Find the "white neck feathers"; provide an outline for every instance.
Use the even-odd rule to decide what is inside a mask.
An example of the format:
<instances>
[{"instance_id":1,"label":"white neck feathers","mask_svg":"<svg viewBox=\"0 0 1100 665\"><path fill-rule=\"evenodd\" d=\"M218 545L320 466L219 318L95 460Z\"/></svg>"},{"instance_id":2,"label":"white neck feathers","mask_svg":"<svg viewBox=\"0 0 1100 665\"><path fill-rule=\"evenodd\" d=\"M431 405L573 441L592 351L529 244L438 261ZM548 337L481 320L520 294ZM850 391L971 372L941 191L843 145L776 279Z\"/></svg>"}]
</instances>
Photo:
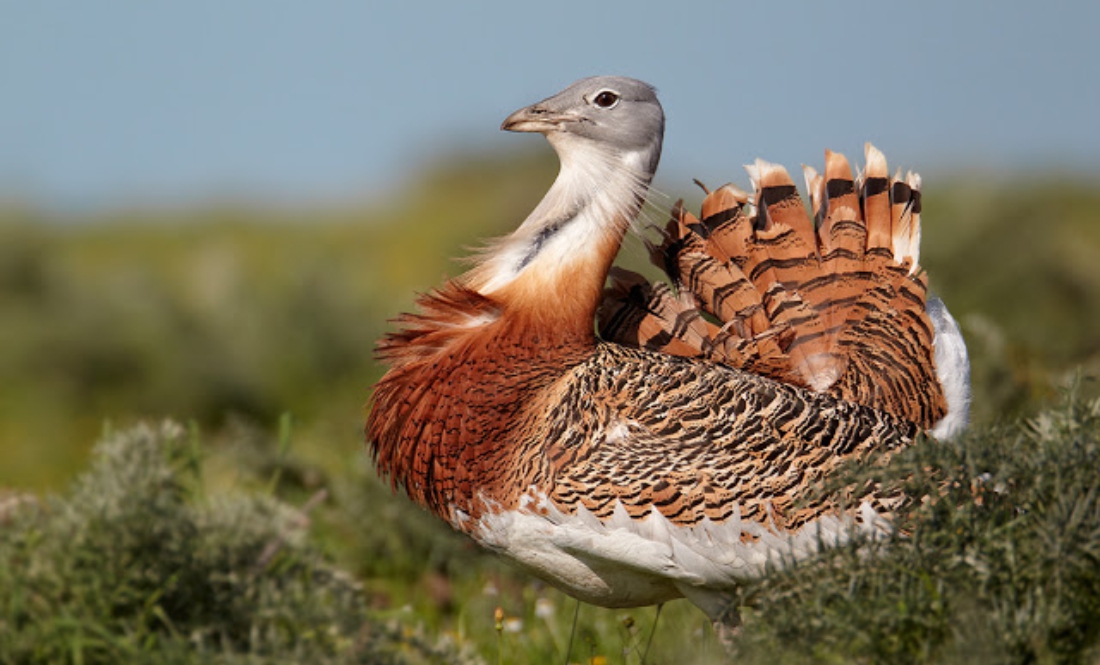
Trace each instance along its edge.
<instances>
[{"instance_id":1,"label":"white neck feathers","mask_svg":"<svg viewBox=\"0 0 1100 665\"><path fill-rule=\"evenodd\" d=\"M590 141L567 135L549 135L549 139L557 151L561 162L560 172L547 194L519 228L489 248L478 266L468 274L468 285L485 295L489 295L515 282L521 275L536 274L544 281L572 277L561 273L595 260L600 261L611 245L612 258L626 230L637 215L646 195L652 175L648 151L620 152L604 148Z\"/></svg>"}]
</instances>

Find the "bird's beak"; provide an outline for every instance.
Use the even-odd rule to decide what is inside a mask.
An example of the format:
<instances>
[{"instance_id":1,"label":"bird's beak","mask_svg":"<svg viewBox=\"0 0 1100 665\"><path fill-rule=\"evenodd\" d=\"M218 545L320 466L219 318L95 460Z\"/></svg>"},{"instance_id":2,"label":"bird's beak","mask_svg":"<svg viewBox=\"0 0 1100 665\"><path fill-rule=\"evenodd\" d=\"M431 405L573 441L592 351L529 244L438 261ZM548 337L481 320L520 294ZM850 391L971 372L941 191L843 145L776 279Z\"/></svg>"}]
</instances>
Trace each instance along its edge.
<instances>
[{"instance_id":1,"label":"bird's beak","mask_svg":"<svg viewBox=\"0 0 1100 665\"><path fill-rule=\"evenodd\" d=\"M539 103L518 110L507 117L501 125L501 130L520 132L537 132L544 133L558 129L562 123L574 119L571 115L552 111Z\"/></svg>"}]
</instances>

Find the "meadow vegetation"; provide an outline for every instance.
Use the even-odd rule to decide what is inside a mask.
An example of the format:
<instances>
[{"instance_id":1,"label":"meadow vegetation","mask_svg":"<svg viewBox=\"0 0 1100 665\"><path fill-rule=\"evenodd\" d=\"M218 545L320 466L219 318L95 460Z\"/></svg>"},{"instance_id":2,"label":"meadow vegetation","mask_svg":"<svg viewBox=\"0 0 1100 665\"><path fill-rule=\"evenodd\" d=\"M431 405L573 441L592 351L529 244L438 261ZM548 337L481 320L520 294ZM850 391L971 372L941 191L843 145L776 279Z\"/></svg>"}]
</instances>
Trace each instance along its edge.
<instances>
[{"instance_id":1,"label":"meadow vegetation","mask_svg":"<svg viewBox=\"0 0 1100 665\"><path fill-rule=\"evenodd\" d=\"M490 662L564 662L575 606L570 599L513 570L419 510L375 477L362 440L363 405L381 372L370 351L390 318L410 306L415 294L464 268L454 258L481 239L506 232L538 201L555 170L549 158L471 155L442 161L388 201L374 205L288 211L229 205L173 210L120 210L70 218L12 205L0 210L0 541L0 662ZM922 262L963 328L974 363L974 427L957 447L924 442L874 474L928 500L911 504L901 516L906 540L848 547L747 588L741 662L788 662L1100 662L1100 389L1100 188L1091 181L935 177L926 178ZM570 647L572 662L639 663L657 610L614 611L584 606ZM701 612L679 600L664 607L647 663L725 661ZM635 238L622 257L636 269L645 259ZM690 188L657 185L697 199Z\"/></svg>"}]
</instances>

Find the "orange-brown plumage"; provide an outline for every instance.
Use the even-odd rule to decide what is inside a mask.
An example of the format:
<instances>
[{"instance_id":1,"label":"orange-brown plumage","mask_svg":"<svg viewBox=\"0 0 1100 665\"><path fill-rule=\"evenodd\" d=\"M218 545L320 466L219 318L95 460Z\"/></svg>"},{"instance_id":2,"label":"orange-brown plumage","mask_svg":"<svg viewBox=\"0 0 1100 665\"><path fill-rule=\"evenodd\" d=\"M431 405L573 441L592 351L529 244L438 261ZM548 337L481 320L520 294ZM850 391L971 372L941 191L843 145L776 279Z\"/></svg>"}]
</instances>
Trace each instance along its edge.
<instances>
[{"instance_id":1,"label":"orange-brown plumage","mask_svg":"<svg viewBox=\"0 0 1100 665\"><path fill-rule=\"evenodd\" d=\"M401 484L413 499L449 521L454 507L477 517L485 505L475 498L479 491L488 501L514 503L532 469L515 469L511 459L516 423L522 422L538 398L564 369L588 356L595 340L592 326L582 329L555 325L545 317L534 316L523 307L488 298L453 281L439 291L420 298L421 315L403 315L397 322L409 326L384 338L378 355L392 367L375 389L367 436L373 442L392 442L396 445L374 445L379 471Z\"/></svg>"},{"instance_id":2,"label":"orange-brown plumage","mask_svg":"<svg viewBox=\"0 0 1100 665\"><path fill-rule=\"evenodd\" d=\"M843 513L839 504L803 501L808 490L847 461L905 446L923 429L950 435L965 422L965 350L947 310L927 299L925 275L918 265L919 178L887 179L885 158L868 147L868 172L857 185L843 156L827 152L823 177L807 170L812 218L784 169L761 161L751 168L753 196L729 185L707 193L700 220L677 204L659 242L651 245L652 258L670 277L667 285L616 269L606 292L603 286L623 235L637 213L659 156L663 115L650 87L628 78L586 78L558 95L512 115L505 128L543 132L562 156L562 171L546 198L517 231L494 246L473 271L420 298L418 314L403 314L378 351L391 368L375 389L367 431L379 470L421 504L454 526L578 597L607 606L631 606L686 595L716 619L723 617L730 590L779 554L806 555L821 543L841 541L852 523L873 531L897 499L867 487L849 490L860 511Z\"/></svg>"}]
</instances>

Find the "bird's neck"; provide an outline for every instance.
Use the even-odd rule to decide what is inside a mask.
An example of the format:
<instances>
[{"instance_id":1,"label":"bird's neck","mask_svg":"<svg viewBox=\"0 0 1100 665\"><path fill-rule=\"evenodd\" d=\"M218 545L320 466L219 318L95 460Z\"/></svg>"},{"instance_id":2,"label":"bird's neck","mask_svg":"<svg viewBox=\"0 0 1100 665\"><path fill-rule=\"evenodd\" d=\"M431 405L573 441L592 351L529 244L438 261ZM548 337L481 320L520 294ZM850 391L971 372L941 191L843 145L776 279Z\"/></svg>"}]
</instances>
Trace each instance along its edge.
<instances>
[{"instance_id":1,"label":"bird's neck","mask_svg":"<svg viewBox=\"0 0 1100 665\"><path fill-rule=\"evenodd\" d=\"M656 165L656 155L646 152L611 152L594 146L569 144L567 139L552 142L561 160L561 169L549 192L517 230L491 247L479 265L466 275L465 285L502 304L502 315L516 318L524 324L590 342L594 339L594 317L609 269L622 242L623 236L641 209Z\"/></svg>"}]
</instances>

